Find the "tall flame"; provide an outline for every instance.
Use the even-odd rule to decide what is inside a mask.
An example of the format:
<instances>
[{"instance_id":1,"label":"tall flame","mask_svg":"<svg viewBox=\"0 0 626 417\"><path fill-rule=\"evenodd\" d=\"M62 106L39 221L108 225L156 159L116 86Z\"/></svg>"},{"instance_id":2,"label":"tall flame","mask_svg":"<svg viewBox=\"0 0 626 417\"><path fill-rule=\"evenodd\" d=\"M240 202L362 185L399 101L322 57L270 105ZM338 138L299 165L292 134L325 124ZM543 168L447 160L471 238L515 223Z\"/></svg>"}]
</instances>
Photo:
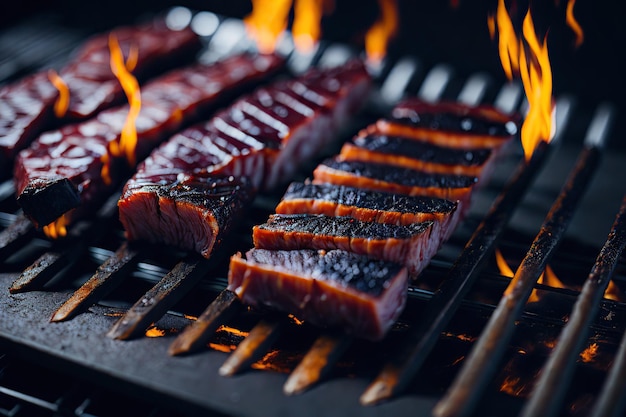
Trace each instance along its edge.
<instances>
[{"instance_id":1,"label":"tall flame","mask_svg":"<svg viewBox=\"0 0 626 417\"><path fill-rule=\"evenodd\" d=\"M499 40L498 48L502 66L505 73L509 79L518 74L522 81L529 108L521 130L522 143L527 161L531 157L534 150L541 141L549 141L552 137L552 111L553 107L552 92L552 76L546 38L542 43L538 40L530 10L526 13L522 26L522 37L518 38L505 4L504 0L499 0L496 14L496 18Z\"/></svg>"},{"instance_id":2,"label":"tall flame","mask_svg":"<svg viewBox=\"0 0 626 417\"><path fill-rule=\"evenodd\" d=\"M321 20L324 13L332 9L334 6L333 0L296 0L294 8L294 20L292 28L292 32L295 46L299 51L306 52L313 51L320 37L321 27Z\"/></svg>"},{"instance_id":3,"label":"tall flame","mask_svg":"<svg viewBox=\"0 0 626 417\"><path fill-rule=\"evenodd\" d=\"M367 32L365 36L365 48L368 59L373 62L379 62L385 57L389 40L395 35L398 27L398 9L396 0L378 0L381 13L380 17Z\"/></svg>"},{"instance_id":4,"label":"tall flame","mask_svg":"<svg viewBox=\"0 0 626 417\"><path fill-rule=\"evenodd\" d=\"M135 150L137 142L136 120L139 115L141 107L141 98L139 85L135 77L130 73L130 69L134 68L136 64L138 53L136 48L131 48L127 62L124 62L124 57L116 37L112 34L109 38L110 60L111 69L113 73L118 79L127 97L129 105L129 111L122 130L119 141L113 141L109 143L108 153L101 158L104 164L102 171L102 177L106 183L111 183L110 172L111 157L120 157L124 156L131 166L136 164Z\"/></svg>"},{"instance_id":5,"label":"tall flame","mask_svg":"<svg viewBox=\"0 0 626 417\"><path fill-rule=\"evenodd\" d=\"M574 8L576 0L568 0L566 8L566 22L568 26L572 29L576 36L575 44L577 47L583 44L584 36L582 28L574 16Z\"/></svg>"},{"instance_id":6,"label":"tall flame","mask_svg":"<svg viewBox=\"0 0 626 417\"><path fill-rule=\"evenodd\" d=\"M59 92L59 96L56 101L53 109L56 116L60 118L64 116L69 108L70 96L70 92L68 87L64 80L61 78L57 72L53 70L49 70L48 74L48 78L50 81Z\"/></svg>"},{"instance_id":7,"label":"tall flame","mask_svg":"<svg viewBox=\"0 0 626 417\"><path fill-rule=\"evenodd\" d=\"M252 0L252 11L244 20L248 32L250 37L255 40L257 47L261 53L272 53L280 37L287 28L289 14L292 2L292 0Z\"/></svg>"}]
</instances>

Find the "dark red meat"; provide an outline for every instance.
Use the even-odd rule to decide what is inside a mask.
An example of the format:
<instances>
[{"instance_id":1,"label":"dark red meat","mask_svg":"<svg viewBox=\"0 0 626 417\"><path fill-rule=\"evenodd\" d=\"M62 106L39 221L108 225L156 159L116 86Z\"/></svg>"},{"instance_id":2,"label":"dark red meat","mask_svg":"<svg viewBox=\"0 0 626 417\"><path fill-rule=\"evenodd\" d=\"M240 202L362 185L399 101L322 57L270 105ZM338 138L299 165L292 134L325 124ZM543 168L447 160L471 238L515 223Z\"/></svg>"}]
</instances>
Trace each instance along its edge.
<instances>
[{"instance_id":1,"label":"dark red meat","mask_svg":"<svg viewBox=\"0 0 626 417\"><path fill-rule=\"evenodd\" d=\"M429 103L416 99L407 99L394 107L390 117L379 120L373 128L383 134L395 136L410 137L433 143L440 146L467 149L487 148L496 149L506 144L518 132L519 117L503 114L493 107L484 105L476 106L468 106L462 103L452 102Z\"/></svg>"},{"instance_id":2,"label":"dark red meat","mask_svg":"<svg viewBox=\"0 0 626 417\"><path fill-rule=\"evenodd\" d=\"M442 199L419 196L410 196L379 191L332 184L320 184L295 182L290 184L275 210L279 214L322 214L328 216L348 216L358 220L400 225L407 225L429 221L436 222L432 227L446 239L452 234L459 221L458 202Z\"/></svg>"},{"instance_id":3,"label":"dark red meat","mask_svg":"<svg viewBox=\"0 0 626 417\"><path fill-rule=\"evenodd\" d=\"M219 178L196 176L183 176L177 182L160 185L147 185L134 191L132 197L120 201L120 219L130 240L143 240L154 243L163 243L199 253L207 259L216 247L241 216L247 204L251 202L254 194L250 182L243 180L237 180L232 177L223 177Z\"/></svg>"},{"instance_id":4,"label":"dark red meat","mask_svg":"<svg viewBox=\"0 0 626 417\"><path fill-rule=\"evenodd\" d=\"M384 260L405 265L411 277L416 278L439 248L443 241L443 237L433 231L433 222L416 223L408 225L396 225L372 222L365 222L348 217L331 217L323 215L301 214L276 214L270 216L267 222L253 227L253 239L255 248L288 250L301 249L322 249L326 250L339 249L369 256L370 258Z\"/></svg>"},{"instance_id":5,"label":"dark red meat","mask_svg":"<svg viewBox=\"0 0 626 417\"><path fill-rule=\"evenodd\" d=\"M336 157L325 160L314 171L314 183L328 183L409 195L414 196L426 196L454 200L458 200L462 209L466 208L471 196L472 188L477 181L476 177L457 175L431 174L421 171L384 164L372 163L357 161L343 161Z\"/></svg>"},{"instance_id":6,"label":"dark red meat","mask_svg":"<svg viewBox=\"0 0 626 417\"><path fill-rule=\"evenodd\" d=\"M335 113L339 106L345 106L347 101L355 101L358 94L364 94L366 90L362 84L369 83L363 65L357 67L353 62L330 70L313 69L297 80L280 81L259 89L220 112L207 122L190 127L175 135L152 152L139 166L135 174L126 184L119 203L120 217L124 225L133 225L132 230L127 229L127 237L132 240L142 239L154 232L149 231L158 220L158 211L151 209L146 213L143 207L146 201L163 200L155 194L159 185L177 183L179 175L195 175L200 172L203 177L230 176L249 179L255 187L270 187L276 183L287 179L287 175L298 167L299 163L313 156L316 151L336 135L339 128ZM350 92L339 89L333 93L322 88L329 80L347 77L345 81L346 88L352 86L354 90ZM288 153L290 158L282 157L283 153ZM176 239L167 243L177 244Z\"/></svg>"},{"instance_id":7,"label":"dark red meat","mask_svg":"<svg viewBox=\"0 0 626 417\"><path fill-rule=\"evenodd\" d=\"M339 328L358 337L373 340L382 339L403 310L406 303L408 278L405 268L393 263L373 260L365 256L339 250L325 251L304 250L290 251L272 251L260 249L252 249L246 253L246 260L239 253L231 258L228 288L236 293L244 303L254 306L264 306L293 314L301 319L323 327Z\"/></svg>"},{"instance_id":8,"label":"dark red meat","mask_svg":"<svg viewBox=\"0 0 626 417\"><path fill-rule=\"evenodd\" d=\"M20 81L3 87L0 91L0 161L6 170L0 169L0 175L7 173L11 162L17 152L24 148L43 131L53 128L61 122L81 120L91 117L103 109L122 102L125 97L119 82L111 70L108 40L110 35L116 36L125 57L129 56L131 48L137 51L137 60L132 72L140 81L166 69L190 60L201 47L200 39L188 28L179 31L169 30L162 19L158 19L148 24L117 28L110 32L94 36L86 42L74 55L71 61L59 72L70 91L70 101L67 113L59 120L53 113L53 107L59 93L48 79L48 72L44 71L27 77Z\"/></svg>"},{"instance_id":9,"label":"dark red meat","mask_svg":"<svg viewBox=\"0 0 626 417\"><path fill-rule=\"evenodd\" d=\"M104 111L95 118L79 124L69 125L57 131L49 132L38 138L30 147L19 154L15 166L15 178L19 203L28 217L39 227L48 224L75 207L86 208L107 196L112 188L128 175L130 169L126 161L118 159L111 165L111 184L107 185L101 174L103 164L102 159L107 153L107 147L110 142L118 140L128 112L128 105ZM135 153L136 160L143 160L155 146L185 125L206 115L217 103L231 96L237 91L275 72L282 67L283 60L275 56L255 56L246 54L231 57L212 65L196 65L173 71L149 82L141 91L142 105L140 114L136 122L138 143Z\"/></svg>"}]
</instances>

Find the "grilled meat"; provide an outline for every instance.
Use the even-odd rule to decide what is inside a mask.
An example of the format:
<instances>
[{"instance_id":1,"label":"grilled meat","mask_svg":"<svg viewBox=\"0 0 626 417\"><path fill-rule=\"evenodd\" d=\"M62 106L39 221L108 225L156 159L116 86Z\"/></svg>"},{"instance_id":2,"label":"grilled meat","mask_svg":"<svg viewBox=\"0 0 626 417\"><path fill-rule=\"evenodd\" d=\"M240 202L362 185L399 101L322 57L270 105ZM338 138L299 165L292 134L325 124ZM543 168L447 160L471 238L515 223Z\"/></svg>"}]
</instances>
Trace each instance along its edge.
<instances>
[{"instance_id":1,"label":"grilled meat","mask_svg":"<svg viewBox=\"0 0 626 417\"><path fill-rule=\"evenodd\" d=\"M365 222L348 217L331 217L323 215L299 214L287 215L276 214L270 216L267 222L253 227L253 239L255 248L288 250L299 249L322 249L327 250L338 249L366 255L373 259L379 259L406 265L411 277L416 278L439 248L444 239L441 235L433 232L433 222L416 223L408 225L395 225L372 222Z\"/></svg>"},{"instance_id":2,"label":"grilled meat","mask_svg":"<svg viewBox=\"0 0 626 417\"><path fill-rule=\"evenodd\" d=\"M57 131L45 133L28 148L20 153L16 159L15 176L18 200L25 214L38 226L49 224L68 211L79 206L86 209L104 198L129 172L128 163L120 158L114 158L110 168L111 181L108 185L102 176L103 160L108 154L107 148L111 142L118 140L128 112L128 105L104 111L95 118L82 123L64 127ZM283 60L275 56L255 56L246 54L231 57L210 66L196 65L173 71L150 82L142 89L142 108L136 123L137 135L136 160L142 160L160 142L185 125L204 116L219 102L248 85L275 72L282 67Z\"/></svg>"},{"instance_id":3,"label":"grilled meat","mask_svg":"<svg viewBox=\"0 0 626 417\"><path fill-rule=\"evenodd\" d=\"M365 256L339 250L324 251L306 250L284 251L273 251L261 249L252 249L246 253L246 260L239 253L231 258L228 280L228 288L236 293L244 303L254 306L264 306L291 313L304 320L323 327L339 328L358 337L374 340L382 339L405 307L407 292L407 273L405 268L393 263L371 259Z\"/></svg>"},{"instance_id":4,"label":"grilled meat","mask_svg":"<svg viewBox=\"0 0 626 417\"><path fill-rule=\"evenodd\" d=\"M390 117L379 120L374 127L378 132L392 136L411 137L432 143L440 146L467 149L487 148L497 149L508 143L518 130L519 118L515 116L511 117L489 106L468 106L461 103L451 102L428 103L417 99L408 99L395 106L391 113Z\"/></svg>"},{"instance_id":5,"label":"grilled meat","mask_svg":"<svg viewBox=\"0 0 626 417\"><path fill-rule=\"evenodd\" d=\"M200 175L206 177L233 176L237 178L247 178L255 188L268 187L287 178L278 175L293 171L298 167L298 163L309 158L324 144L334 137L338 128L335 112L338 106L345 106L347 101L357 100L355 94L364 94L362 75L366 75L363 65L358 66L352 62L329 70L312 69L299 79L278 82L256 90L219 113L207 122L192 126L175 135L152 152L139 166L135 174L126 184L118 205L123 225L133 225L132 229L127 229L127 237L132 240L147 238L153 241L158 237L149 237L152 232L137 232L133 230L150 230L158 221L158 210L152 209L147 212L141 208L145 201L162 201L163 197L158 194L159 186L177 183L179 175ZM359 93L337 90L334 95L324 86L334 79L348 77L352 78L344 84L363 90ZM168 238L165 234L159 237L165 243ZM284 152L289 153L290 158L282 157ZM178 239L167 242L176 245Z\"/></svg>"},{"instance_id":6,"label":"grilled meat","mask_svg":"<svg viewBox=\"0 0 626 417\"><path fill-rule=\"evenodd\" d=\"M459 220L459 213L457 209L457 203L449 200L419 196L412 196L331 184L314 184L310 182L292 182L274 211L279 214L323 214L327 216L348 216L358 220L400 225L408 225L429 221L435 222L432 229L442 229L436 233L441 233L446 240L454 230Z\"/></svg>"},{"instance_id":7,"label":"grilled meat","mask_svg":"<svg viewBox=\"0 0 626 417\"><path fill-rule=\"evenodd\" d=\"M435 145L428 142L414 139L377 133L367 133L355 137L343 146L340 153L340 157L345 160L363 161L393 165L436 174L446 174L474 176L484 180L489 171L493 153L490 149L457 149Z\"/></svg>"},{"instance_id":8,"label":"grilled meat","mask_svg":"<svg viewBox=\"0 0 626 417\"><path fill-rule=\"evenodd\" d=\"M60 76L68 87L70 100L66 114L57 119L53 113L53 106L59 95L58 91L52 84L46 71L31 75L13 84L0 88L0 167L0 176L9 174L11 162L17 153L24 148L43 131L57 127L59 123L86 119L106 108L121 103L124 99L124 93L119 82L110 68L108 39L111 35L117 39L125 56L132 55L131 51L136 51L136 60L132 72L140 80L144 80L148 77L189 60L199 51L201 44L198 37L188 28L179 31L169 30L162 19L158 19L148 24L118 28L108 33L97 35L88 40L77 52L71 61L60 71Z\"/></svg>"},{"instance_id":9,"label":"grilled meat","mask_svg":"<svg viewBox=\"0 0 626 417\"><path fill-rule=\"evenodd\" d=\"M420 195L424 196L458 200L462 209L469 203L472 188L477 181L476 177L457 175L431 174L421 171L398 167L392 165L354 161L344 161L336 157L327 159L320 164L314 171L313 183L328 183L409 195L414 196Z\"/></svg>"},{"instance_id":10,"label":"grilled meat","mask_svg":"<svg viewBox=\"0 0 626 417\"><path fill-rule=\"evenodd\" d=\"M244 209L252 200L254 195L250 181L228 177L215 178L192 175L184 176L174 183L147 185L135 190L130 197L120 200L120 219L130 240L143 240L155 243L163 243L187 250L196 251L207 259L219 243L241 216Z\"/></svg>"}]
</instances>

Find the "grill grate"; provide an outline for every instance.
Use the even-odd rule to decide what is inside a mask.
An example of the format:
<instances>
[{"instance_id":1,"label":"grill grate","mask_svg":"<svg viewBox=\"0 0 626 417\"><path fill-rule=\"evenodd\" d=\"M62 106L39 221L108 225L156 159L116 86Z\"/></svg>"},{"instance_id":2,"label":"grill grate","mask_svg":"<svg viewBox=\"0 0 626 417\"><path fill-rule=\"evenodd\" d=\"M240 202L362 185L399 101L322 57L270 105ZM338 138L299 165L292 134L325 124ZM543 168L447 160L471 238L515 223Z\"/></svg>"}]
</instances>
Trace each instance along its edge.
<instances>
[{"instance_id":1,"label":"grill grate","mask_svg":"<svg viewBox=\"0 0 626 417\"><path fill-rule=\"evenodd\" d=\"M38 271L38 280L28 279L27 284L45 289L0 297L2 308L1 340L11 354L1 357L0 396L11 400L0 402L0 413L7 415L103 415L120 413L109 409L111 396L121 400L125 388L137 402L137 415L175 415L167 404L173 401L186 411L210 411L249 415L277 412L343 415L347 413L413 415L416 409L430 411L454 378L488 320L508 282L489 262L487 250L472 256L462 250L505 185L520 156L516 152L500 163L493 181L480 191L468 218L425 271L423 281L410 288L409 306L388 338L379 344L353 343L340 336L320 334L315 328L248 310L218 320L200 346L210 343L211 349L181 358L168 357L167 350L173 337L225 287L224 258L211 264L211 268L186 289L138 327L141 337L131 341L114 341L104 337L113 323L187 255L143 246L109 294L100 296L68 323L48 323L49 316L117 250L124 250L122 233L113 216L115 199L98 214L99 220L83 225L89 232L69 241L68 247L47 241L28 226L13 234L21 219L10 180L0 185L0 278L7 287L42 254L64 253L72 258ZM578 290L537 284L544 300L526 308L504 353L504 367L485 388L487 401L479 402L477 414L510 415L521 411L530 392L532 371L540 369L576 300ZM488 101L507 111L524 110L519 85L495 86L487 75L457 76L449 65L436 66L421 74L421 63L413 58L389 59L378 71L378 90L351 132L377 118L403 94L416 94L431 101L441 96L469 102ZM526 206L540 215L554 196L550 195L553 189L541 181L544 175L553 175L557 183L562 180L552 163L566 171L577 145L558 143L538 152L534 161L520 171L510 192L512 201L502 202L506 216L492 220L503 235L495 237L493 229L483 233L504 251L523 255L531 243L524 243L540 227L531 221L520 222L514 215ZM599 316L591 325L591 339L601 348L594 362L577 367L574 381L604 377L626 326L624 305L603 299ZM408 372L397 389L398 399L375 407L361 407L356 402L376 374L397 351L398 345L421 348L420 359L411 365L402 364L401 369ZM256 329L283 329L276 339L260 338L266 345L235 370L254 368L279 372L249 372L234 379L217 376L225 354L252 337L246 335ZM201 59L208 61L251 46L243 35L242 21L218 17L215 32L205 37L207 48ZM579 276L590 269L598 245L566 238L553 260L561 269ZM288 41L281 49L290 54L289 67L296 74L312 64L331 65L358 53L341 45L323 45L307 56L292 51ZM221 253L251 248L250 227L265 220L282 193L257 198L252 214ZM321 370L326 382L302 397L282 397L281 386L296 392L308 387L310 379L298 383L299 365L310 371L306 354L327 355L332 365ZM459 279L475 280L454 298L454 307L428 329L426 318L438 314L438 305L449 303L443 291L432 295L441 281L457 272ZM584 415L599 393L574 383L565 400L568 415ZM23 369L40 368L32 363L44 364L48 383L39 389L12 385ZM570 136L568 119L575 103L566 97L557 104L557 138ZM623 282L626 265L621 258L614 279ZM614 190L601 198L610 207L613 196L624 190ZM600 166L606 179L611 166ZM81 384L85 379L99 385L92 387ZM622 155L608 161L623 164ZM462 254L478 261L466 264ZM524 197L524 188L530 186L529 196ZM205 378L198 382L198 368Z\"/></svg>"}]
</instances>

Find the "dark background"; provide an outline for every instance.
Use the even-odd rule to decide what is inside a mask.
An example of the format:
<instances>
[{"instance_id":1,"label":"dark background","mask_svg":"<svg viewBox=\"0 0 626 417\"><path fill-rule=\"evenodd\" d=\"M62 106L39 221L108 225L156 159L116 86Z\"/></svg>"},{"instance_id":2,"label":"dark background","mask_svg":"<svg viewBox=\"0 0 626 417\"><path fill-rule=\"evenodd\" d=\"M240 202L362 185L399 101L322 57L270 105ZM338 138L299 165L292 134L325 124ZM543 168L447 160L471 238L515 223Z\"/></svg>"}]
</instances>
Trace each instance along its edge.
<instances>
[{"instance_id":1,"label":"dark background","mask_svg":"<svg viewBox=\"0 0 626 417\"><path fill-rule=\"evenodd\" d=\"M566 93L575 95L580 105L596 106L600 102L608 101L618 108L618 121L626 111L623 57L626 43L625 16L623 2L607 1L577 0L574 12L585 33L584 43L578 49L574 44L575 36L565 23L566 0L541 0L531 4L538 30L547 34L553 73L554 95ZM398 0L400 11L400 26L398 34L390 46L390 56L412 54L428 67L433 64L443 62L451 64L460 75L477 71L487 71L498 81L505 81L494 42L490 39L487 28L487 15L495 9L496 1L480 1L458 0L456 7L449 1ZM104 2L96 2L73 0L54 1L36 0L22 0L4 9L0 22L3 28L37 13L56 13L65 25L89 31L101 31L114 25L131 22L139 17L163 11L174 5L184 5L196 10L208 10L228 16L243 17L251 11L250 0L162 0L144 1L112 0ZM329 40L344 42L358 46L362 45L363 34L376 18L378 11L377 0L335 0L334 14L323 18L323 37ZM521 16L528 7L527 3L519 2L514 5ZM619 139L620 148L625 140Z\"/></svg>"}]
</instances>

